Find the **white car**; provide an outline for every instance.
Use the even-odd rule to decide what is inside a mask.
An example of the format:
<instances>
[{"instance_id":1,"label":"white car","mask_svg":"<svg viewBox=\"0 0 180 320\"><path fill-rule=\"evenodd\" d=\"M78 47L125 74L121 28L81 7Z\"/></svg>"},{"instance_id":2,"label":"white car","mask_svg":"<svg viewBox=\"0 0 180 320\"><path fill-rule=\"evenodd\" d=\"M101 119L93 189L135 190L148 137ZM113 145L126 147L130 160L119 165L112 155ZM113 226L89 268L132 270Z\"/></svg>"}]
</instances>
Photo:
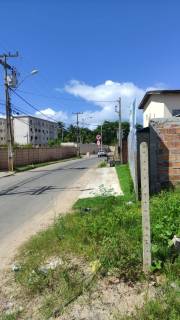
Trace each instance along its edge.
<instances>
[{"instance_id":1,"label":"white car","mask_svg":"<svg viewBox=\"0 0 180 320\"><path fill-rule=\"evenodd\" d=\"M107 157L107 154L105 150L99 150L98 153L98 157Z\"/></svg>"}]
</instances>

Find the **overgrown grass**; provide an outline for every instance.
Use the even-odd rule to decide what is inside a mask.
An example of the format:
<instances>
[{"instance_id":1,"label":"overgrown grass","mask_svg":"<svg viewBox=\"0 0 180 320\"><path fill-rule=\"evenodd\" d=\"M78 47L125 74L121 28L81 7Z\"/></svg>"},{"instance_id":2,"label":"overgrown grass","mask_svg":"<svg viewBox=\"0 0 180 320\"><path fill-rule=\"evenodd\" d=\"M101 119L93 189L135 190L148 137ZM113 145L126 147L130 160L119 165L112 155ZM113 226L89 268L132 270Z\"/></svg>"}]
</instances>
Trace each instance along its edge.
<instances>
[{"instance_id":1,"label":"overgrown grass","mask_svg":"<svg viewBox=\"0 0 180 320\"><path fill-rule=\"evenodd\" d=\"M17 320L22 313L20 311L16 311L18 312L14 312L9 314L0 315L0 320Z\"/></svg>"},{"instance_id":2,"label":"overgrown grass","mask_svg":"<svg viewBox=\"0 0 180 320\"><path fill-rule=\"evenodd\" d=\"M107 161L104 160L102 161L98 164L98 168L102 168L107 167Z\"/></svg>"},{"instance_id":3,"label":"overgrown grass","mask_svg":"<svg viewBox=\"0 0 180 320\"><path fill-rule=\"evenodd\" d=\"M82 292L86 282L83 274L80 270L69 265L68 260L71 256L82 257L88 265L93 264L100 275L104 276L111 270L116 270L116 275L127 281L134 281L139 280L143 277L142 270L142 246L141 213L140 203L133 200L134 196L131 191L129 173L127 166L122 166L117 168L121 183L125 196L116 197L112 196L106 197L98 197L87 199L81 199L75 205L72 213L58 219L53 226L31 238L21 250L18 260L21 268L16 277L16 281L20 283L24 289L26 294L33 296L40 293L44 298L44 303L42 311L45 320L52 315L53 308L58 305L62 309L75 296ZM164 272L170 281L177 281L180 264L179 258L169 245L174 234L178 234L180 230L180 220L179 216L180 208L180 198L179 193L171 192L164 192L159 195L152 198L150 202L153 252L153 272ZM49 257L62 257L66 264L50 271L45 274L38 269L43 265ZM161 310L157 308L157 312L161 315ZM143 320L156 318L148 318L142 317ZM145 308L142 312L146 312Z\"/></svg>"},{"instance_id":4,"label":"overgrown grass","mask_svg":"<svg viewBox=\"0 0 180 320\"><path fill-rule=\"evenodd\" d=\"M144 306L141 308L136 310L136 312L129 316L127 316L121 317L123 316L116 317L116 320L170 320L179 320L180 318L180 300L177 293L174 289L167 286L163 288L159 294L156 298L146 302Z\"/></svg>"},{"instance_id":5,"label":"overgrown grass","mask_svg":"<svg viewBox=\"0 0 180 320\"><path fill-rule=\"evenodd\" d=\"M122 190L126 199L129 200L135 200L135 196L134 192L132 179L130 173L129 166L126 164L122 165L117 165L116 168L117 173L120 183Z\"/></svg>"}]
</instances>

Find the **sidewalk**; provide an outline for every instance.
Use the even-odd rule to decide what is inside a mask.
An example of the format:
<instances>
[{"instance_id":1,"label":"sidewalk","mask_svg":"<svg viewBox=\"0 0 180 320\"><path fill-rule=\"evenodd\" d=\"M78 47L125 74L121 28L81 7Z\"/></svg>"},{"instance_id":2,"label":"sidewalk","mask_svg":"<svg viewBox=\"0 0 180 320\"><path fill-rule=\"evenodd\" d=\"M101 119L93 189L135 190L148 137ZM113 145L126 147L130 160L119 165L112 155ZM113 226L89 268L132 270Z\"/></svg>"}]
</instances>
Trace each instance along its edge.
<instances>
[{"instance_id":1,"label":"sidewalk","mask_svg":"<svg viewBox=\"0 0 180 320\"><path fill-rule=\"evenodd\" d=\"M117 170L113 167L108 167L104 168L97 168L91 169L91 171L90 180L85 189L81 194L79 198L86 198L98 196L105 196L112 195L116 196L123 195L123 193L120 186L118 177L116 171Z\"/></svg>"},{"instance_id":2,"label":"sidewalk","mask_svg":"<svg viewBox=\"0 0 180 320\"><path fill-rule=\"evenodd\" d=\"M14 175L14 172L2 171L0 171L0 178L8 177L9 176Z\"/></svg>"}]
</instances>

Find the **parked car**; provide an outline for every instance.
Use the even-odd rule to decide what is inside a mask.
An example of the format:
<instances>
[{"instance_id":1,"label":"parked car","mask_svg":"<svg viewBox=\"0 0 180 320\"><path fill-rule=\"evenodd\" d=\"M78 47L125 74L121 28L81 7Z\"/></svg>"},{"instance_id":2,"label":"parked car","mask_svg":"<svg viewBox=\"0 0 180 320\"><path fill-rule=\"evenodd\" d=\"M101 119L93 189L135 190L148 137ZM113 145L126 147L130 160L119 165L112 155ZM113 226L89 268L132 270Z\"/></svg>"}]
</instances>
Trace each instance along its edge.
<instances>
[{"instance_id":1,"label":"parked car","mask_svg":"<svg viewBox=\"0 0 180 320\"><path fill-rule=\"evenodd\" d=\"M98 153L98 157L107 157L107 152L104 150L99 150Z\"/></svg>"}]
</instances>

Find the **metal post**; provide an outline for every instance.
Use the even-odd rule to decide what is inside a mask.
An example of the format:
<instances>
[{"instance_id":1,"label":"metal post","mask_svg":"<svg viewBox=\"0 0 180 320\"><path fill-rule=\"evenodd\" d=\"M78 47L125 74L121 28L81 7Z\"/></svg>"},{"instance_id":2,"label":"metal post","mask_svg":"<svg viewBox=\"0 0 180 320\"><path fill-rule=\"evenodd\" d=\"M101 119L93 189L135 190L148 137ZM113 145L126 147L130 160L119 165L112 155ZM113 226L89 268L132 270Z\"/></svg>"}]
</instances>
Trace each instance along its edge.
<instances>
[{"instance_id":1,"label":"metal post","mask_svg":"<svg viewBox=\"0 0 180 320\"><path fill-rule=\"evenodd\" d=\"M141 199L142 217L142 221L143 243L143 270L146 274L150 271L151 263L151 246L150 227L150 223L149 202L149 173L148 152L148 146L147 142L142 142L140 145L140 154L141 176Z\"/></svg>"}]
</instances>

